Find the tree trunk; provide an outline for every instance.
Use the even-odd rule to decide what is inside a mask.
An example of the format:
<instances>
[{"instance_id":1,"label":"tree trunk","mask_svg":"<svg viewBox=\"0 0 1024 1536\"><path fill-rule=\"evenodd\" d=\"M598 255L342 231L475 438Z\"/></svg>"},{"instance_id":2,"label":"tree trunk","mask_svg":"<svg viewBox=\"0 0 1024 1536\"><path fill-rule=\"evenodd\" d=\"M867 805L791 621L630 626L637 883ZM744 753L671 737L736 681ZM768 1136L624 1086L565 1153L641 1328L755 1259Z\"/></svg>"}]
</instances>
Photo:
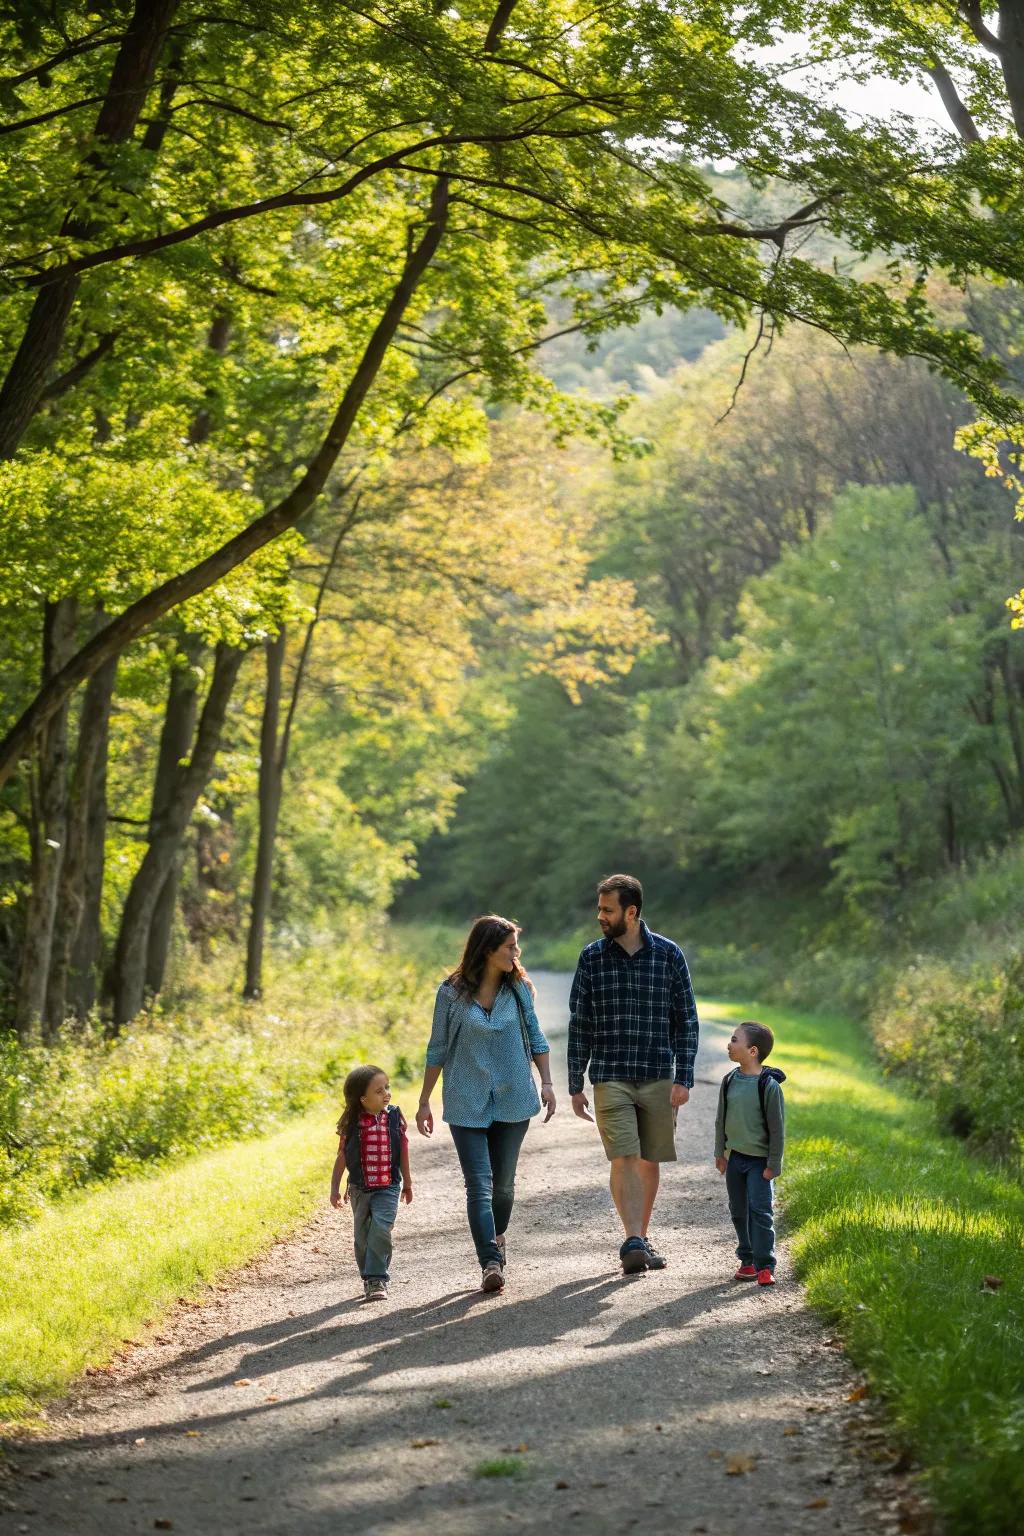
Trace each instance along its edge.
<instances>
[{"instance_id":1,"label":"tree trunk","mask_svg":"<svg viewBox=\"0 0 1024 1536\"><path fill-rule=\"evenodd\" d=\"M149 821L149 840L155 839L173 802L181 772L192 746L198 707L198 667L203 647L199 637L187 635L180 638L177 653L172 664L167 703L161 735ZM155 902L149 928L146 951L145 988L148 995L155 995L162 989L176 905L184 851L179 847Z\"/></svg>"},{"instance_id":2,"label":"tree trunk","mask_svg":"<svg viewBox=\"0 0 1024 1536\"><path fill-rule=\"evenodd\" d=\"M14 1025L20 1035L27 1035L43 1017L61 869L65 851L67 820L67 737L68 707L66 703L51 717L39 740L33 811L31 862L31 888L27 904L15 1000ZM43 628L43 679L54 677L74 649L77 605L74 599L64 598L46 604Z\"/></svg>"},{"instance_id":3,"label":"tree trunk","mask_svg":"<svg viewBox=\"0 0 1024 1536\"><path fill-rule=\"evenodd\" d=\"M99 914L106 832L106 767L110 717L117 666L115 658L91 678L83 700L74 768L68 800L67 833L59 885L45 1011L46 1032L51 1039L59 1031L69 1011L84 1014L92 1004L94 992L73 974L82 967L91 974L98 959L99 935ZM91 942L80 950L79 938L89 905ZM91 993L84 1009L80 1010L78 1002L83 992Z\"/></svg>"},{"instance_id":4,"label":"tree trunk","mask_svg":"<svg viewBox=\"0 0 1024 1536\"><path fill-rule=\"evenodd\" d=\"M1024 10L1021 5L1021 0L999 0L999 57L1015 127L1018 135L1024 139Z\"/></svg>"},{"instance_id":5,"label":"tree trunk","mask_svg":"<svg viewBox=\"0 0 1024 1536\"><path fill-rule=\"evenodd\" d=\"M278 737L286 633L283 625L277 636L266 643L266 686L261 728L259 782L258 791L259 829L247 944L246 974L243 995L248 1000L257 1000L262 994L262 973L266 926L271 894L275 841L281 802L284 765L279 754Z\"/></svg>"},{"instance_id":6,"label":"tree trunk","mask_svg":"<svg viewBox=\"0 0 1024 1536\"><path fill-rule=\"evenodd\" d=\"M1019 802L1024 806L1024 729L1021 722L1019 690L1011 653L1009 640L1003 640L1000 650L1000 672L1005 698L1008 727L1017 775L1017 785Z\"/></svg>"},{"instance_id":7,"label":"tree trunk","mask_svg":"<svg viewBox=\"0 0 1024 1536\"><path fill-rule=\"evenodd\" d=\"M13 457L35 413L61 348L80 284L80 277L73 273L40 288L22 338L0 392L0 460ZM113 66L105 97L93 131L93 139L113 146L131 139L151 85L169 25L179 0L138 0ZM88 225L68 215L61 226L61 234L83 237L91 233ZM82 167L99 163L95 150Z\"/></svg>"},{"instance_id":8,"label":"tree trunk","mask_svg":"<svg viewBox=\"0 0 1024 1536\"><path fill-rule=\"evenodd\" d=\"M94 763L85 799L84 863L82 881L82 910L71 952L67 991L67 1007L77 1018L84 1018L96 1003L101 966L102 927L101 916L107 824L107 793L109 718L118 663L115 655L90 679L90 690L95 701L94 717L102 722L102 734L97 728Z\"/></svg>"},{"instance_id":9,"label":"tree trunk","mask_svg":"<svg viewBox=\"0 0 1024 1536\"><path fill-rule=\"evenodd\" d=\"M344 541L356 520L362 493L353 498L350 508L337 533L329 558L324 567L311 619L308 625L296 668L284 727L279 740L278 733L286 637L283 627L277 639L267 643L267 686L262 720L259 791L259 835L250 914L244 999L255 1000L262 996L262 971L266 926L271 896L276 836L292 729L316 627L319 621L324 599Z\"/></svg>"},{"instance_id":10,"label":"tree trunk","mask_svg":"<svg viewBox=\"0 0 1024 1536\"><path fill-rule=\"evenodd\" d=\"M0 787L6 781L40 729L74 692L104 661L115 655L179 604L216 583L262 547L297 524L316 502L345 444L407 308L442 239L448 216L449 182L443 175L434 184L426 228L418 244L410 247L400 279L352 377L320 447L300 481L284 499L193 567L174 577L135 602L87 644L42 689L0 745Z\"/></svg>"},{"instance_id":11,"label":"tree trunk","mask_svg":"<svg viewBox=\"0 0 1024 1536\"><path fill-rule=\"evenodd\" d=\"M193 752L187 765L179 766L174 792L153 833L145 857L133 881L124 907L114 961L113 982L113 1024L115 1031L133 1018L144 1006L147 946L155 906L174 862L197 801L210 776L219 745L228 705L243 656L242 650L222 644L217 647L211 683L201 715Z\"/></svg>"}]
</instances>

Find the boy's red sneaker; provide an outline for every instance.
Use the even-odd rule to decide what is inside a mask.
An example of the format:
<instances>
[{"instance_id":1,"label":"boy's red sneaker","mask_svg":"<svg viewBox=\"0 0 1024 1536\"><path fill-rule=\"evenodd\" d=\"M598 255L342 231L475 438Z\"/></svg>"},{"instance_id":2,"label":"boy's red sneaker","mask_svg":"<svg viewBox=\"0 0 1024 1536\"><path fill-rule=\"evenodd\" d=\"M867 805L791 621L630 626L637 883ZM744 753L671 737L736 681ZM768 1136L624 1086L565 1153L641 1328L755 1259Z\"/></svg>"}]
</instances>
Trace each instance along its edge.
<instances>
[{"instance_id":1,"label":"boy's red sneaker","mask_svg":"<svg viewBox=\"0 0 1024 1536\"><path fill-rule=\"evenodd\" d=\"M734 1274L734 1279L741 1280L755 1280L759 1274L753 1264L741 1264Z\"/></svg>"},{"instance_id":2,"label":"boy's red sneaker","mask_svg":"<svg viewBox=\"0 0 1024 1536\"><path fill-rule=\"evenodd\" d=\"M767 1267L756 1272L756 1279L759 1286L769 1286L775 1284L775 1278L772 1270Z\"/></svg>"}]
</instances>

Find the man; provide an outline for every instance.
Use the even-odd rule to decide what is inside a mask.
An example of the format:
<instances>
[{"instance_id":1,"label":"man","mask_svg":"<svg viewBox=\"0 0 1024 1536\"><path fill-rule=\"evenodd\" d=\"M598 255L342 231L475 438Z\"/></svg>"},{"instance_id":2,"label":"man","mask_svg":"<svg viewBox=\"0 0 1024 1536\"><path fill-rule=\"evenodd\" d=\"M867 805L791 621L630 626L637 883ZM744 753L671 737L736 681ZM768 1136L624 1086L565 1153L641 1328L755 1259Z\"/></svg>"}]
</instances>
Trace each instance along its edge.
<instances>
[{"instance_id":1,"label":"man","mask_svg":"<svg viewBox=\"0 0 1024 1536\"><path fill-rule=\"evenodd\" d=\"M674 1111L688 1101L698 1040L698 1017L685 956L675 943L651 931L641 919L644 892L638 879L617 873L599 883L597 917L604 936L581 951L571 991L568 1048L569 1091L576 1116L593 1121L584 1089L584 1072L588 1063L597 1125L610 1163L610 1190L626 1235L619 1254L625 1274L665 1267L665 1259L651 1247L647 1234L658 1188L661 1162L675 1161Z\"/></svg>"}]
</instances>

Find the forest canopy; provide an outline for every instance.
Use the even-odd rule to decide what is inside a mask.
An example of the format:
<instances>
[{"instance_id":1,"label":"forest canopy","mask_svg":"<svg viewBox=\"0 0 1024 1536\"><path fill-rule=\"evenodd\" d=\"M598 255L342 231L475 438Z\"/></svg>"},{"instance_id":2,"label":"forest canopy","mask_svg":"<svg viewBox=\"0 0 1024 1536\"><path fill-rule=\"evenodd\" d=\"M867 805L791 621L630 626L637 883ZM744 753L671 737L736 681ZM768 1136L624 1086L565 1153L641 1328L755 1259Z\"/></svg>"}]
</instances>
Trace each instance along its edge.
<instances>
[{"instance_id":1,"label":"forest canopy","mask_svg":"<svg viewBox=\"0 0 1024 1536\"><path fill-rule=\"evenodd\" d=\"M1013 587L1004 501L1021 409L1016 381L1022 103L1014 7L990 24L978 9L614 0L596 9L555 0L441 6L233 0L214 11L178 0L131 3L12 5L4 10L0 196L8 237L0 296L0 623L3 633L4 982L15 1027L52 1033L101 1002L116 1029L162 989L173 933L247 935L246 993L260 993L266 927L354 897L383 905L482 764L488 774L533 707L620 731L669 793L689 741L707 740L714 810L686 789L649 813L678 837L663 866L743 860L769 810L744 790L748 689L787 694L783 617L816 645L824 633L800 607L826 576L814 538L885 545L887 527L930 595L913 612L934 631L950 705L971 723L940 748L928 785L946 807L946 853L1019 818L1016 681L1001 602ZM793 858L818 863L836 847L851 891L879 889L933 855L897 792L869 828L838 787ZM863 449L791 372L755 417L752 367L806 333L855 349L878 406ZM796 36L846 74L934 80L949 126L843 113L808 73L772 62L772 47ZM724 333L729 383L672 415L671 372ZM879 656L892 665L918 620L896 619L897 592L879 590ZM621 364L613 349L633 325L654 335L643 369ZM893 423L916 410L943 470ZM988 464L991 486L951 449L955 429ZM906 747L867 713L881 762ZM657 407L629 414L619 384L651 390ZM840 698L823 674L800 677L802 697ZM857 631L855 589L829 594ZM799 432L807 450L777 452L769 438ZM595 471L583 440L624 466ZM870 504L843 495L848 482L874 488ZM828 362L824 400L845 388Z\"/></svg>"}]
</instances>

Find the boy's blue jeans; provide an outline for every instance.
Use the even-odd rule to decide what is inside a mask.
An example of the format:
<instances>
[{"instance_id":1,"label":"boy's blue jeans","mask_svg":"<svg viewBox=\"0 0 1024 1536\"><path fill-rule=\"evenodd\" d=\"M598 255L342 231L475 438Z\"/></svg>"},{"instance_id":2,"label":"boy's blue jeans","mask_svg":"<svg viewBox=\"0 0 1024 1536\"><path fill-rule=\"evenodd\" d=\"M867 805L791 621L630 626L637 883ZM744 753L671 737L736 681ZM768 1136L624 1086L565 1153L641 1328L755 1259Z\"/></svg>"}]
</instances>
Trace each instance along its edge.
<instances>
[{"instance_id":1,"label":"boy's blue jeans","mask_svg":"<svg viewBox=\"0 0 1024 1536\"><path fill-rule=\"evenodd\" d=\"M773 1212L772 1181L764 1179L763 1172L767 1165L767 1158L730 1151L725 1176L731 1216L738 1236L737 1256L742 1264L752 1264L759 1270L767 1268L773 1272L776 1264Z\"/></svg>"},{"instance_id":2,"label":"boy's blue jeans","mask_svg":"<svg viewBox=\"0 0 1024 1536\"><path fill-rule=\"evenodd\" d=\"M502 1261L502 1254L494 1238L505 1233L512 1213L516 1165L529 1122L493 1122L488 1128L473 1128L449 1125L466 1184L468 1221L481 1267Z\"/></svg>"},{"instance_id":3,"label":"boy's blue jeans","mask_svg":"<svg viewBox=\"0 0 1024 1536\"><path fill-rule=\"evenodd\" d=\"M355 1255L360 1274L364 1279L378 1278L388 1280L392 1251L392 1230L397 1214L401 1189L400 1180L386 1186L367 1189L350 1185L349 1192L354 1221L354 1235Z\"/></svg>"}]
</instances>

